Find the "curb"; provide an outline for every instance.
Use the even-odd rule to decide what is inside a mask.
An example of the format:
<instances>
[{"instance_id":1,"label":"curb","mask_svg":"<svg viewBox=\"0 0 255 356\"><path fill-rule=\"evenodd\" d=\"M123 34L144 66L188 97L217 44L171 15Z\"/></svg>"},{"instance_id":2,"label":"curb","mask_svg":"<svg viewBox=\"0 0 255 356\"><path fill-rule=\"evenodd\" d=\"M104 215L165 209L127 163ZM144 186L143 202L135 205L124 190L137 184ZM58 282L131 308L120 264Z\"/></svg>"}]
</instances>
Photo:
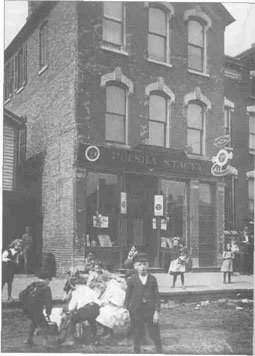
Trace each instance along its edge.
<instances>
[{"instance_id":1,"label":"curb","mask_svg":"<svg viewBox=\"0 0 255 356\"><path fill-rule=\"evenodd\" d=\"M222 298L228 298L230 299L235 297L235 299L242 299L244 298L253 299L253 289L235 289L231 290L222 290L200 291L191 291L173 292L175 293L167 292L160 292L160 297L162 301L166 301L170 300L180 302L178 303L197 302L207 300L216 300ZM2 302L2 308L5 309L12 308L16 308L20 307L20 302L17 298L11 302L6 301ZM60 305L64 304L64 300L60 298L55 298L57 299L53 299L53 305Z\"/></svg>"}]
</instances>

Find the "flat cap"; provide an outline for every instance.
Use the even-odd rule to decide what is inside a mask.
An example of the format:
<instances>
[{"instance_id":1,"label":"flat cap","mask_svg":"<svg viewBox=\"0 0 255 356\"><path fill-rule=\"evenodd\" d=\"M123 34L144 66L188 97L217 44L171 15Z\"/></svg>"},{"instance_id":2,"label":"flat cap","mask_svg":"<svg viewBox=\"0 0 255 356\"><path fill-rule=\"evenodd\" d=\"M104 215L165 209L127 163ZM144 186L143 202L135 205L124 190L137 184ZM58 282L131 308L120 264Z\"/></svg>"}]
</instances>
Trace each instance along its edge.
<instances>
[{"instance_id":1,"label":"flat cap","mask_svg":"<svg viewBox=\"0 0 255 356\"><path fill-rule=\"evenodd\" d=\"M138 253L134 255L133 260L134 264L136 262L149 262L149 261L148 257L146 253Z\"/></svg>"}]
</instances>

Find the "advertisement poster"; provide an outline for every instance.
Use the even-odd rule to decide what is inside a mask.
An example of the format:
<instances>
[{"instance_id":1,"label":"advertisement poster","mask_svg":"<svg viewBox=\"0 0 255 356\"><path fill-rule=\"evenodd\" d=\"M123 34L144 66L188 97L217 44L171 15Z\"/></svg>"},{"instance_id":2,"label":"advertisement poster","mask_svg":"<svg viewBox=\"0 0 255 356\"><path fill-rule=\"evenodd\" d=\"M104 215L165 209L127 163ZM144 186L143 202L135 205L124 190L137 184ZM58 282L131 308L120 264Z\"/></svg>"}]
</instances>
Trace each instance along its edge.
<instances>
[{"instance_id":1,"label":"advertisement poster","mask_svg":"<svg viewBox=\"0 0 255 356\"><path fill-rule=\"evenodd\" d=\"M93 216L93 227L100 228L108 228L109 224L109 217L107 216L97 215L99 216Z\"/></svg>"},{"instance_id":2,"label":"advertisement poster","mask_svg":"<svg viewBox=\"0 0 255 356\"><path fill-rule=\"evenodd\" d=\"M154 216L163 216L163 195L155 195L154 198Z\"/></svg>"}]
</instances>

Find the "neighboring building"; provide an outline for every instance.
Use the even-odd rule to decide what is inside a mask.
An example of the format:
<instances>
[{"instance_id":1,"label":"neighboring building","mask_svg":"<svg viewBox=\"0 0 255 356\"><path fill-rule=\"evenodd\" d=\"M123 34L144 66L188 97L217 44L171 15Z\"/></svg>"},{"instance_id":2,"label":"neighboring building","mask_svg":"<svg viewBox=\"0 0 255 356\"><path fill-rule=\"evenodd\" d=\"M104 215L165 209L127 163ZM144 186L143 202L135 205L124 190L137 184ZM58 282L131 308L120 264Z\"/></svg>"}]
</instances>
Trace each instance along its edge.
<instances>
[{"instance_id":1,"label":"neighboring building","mask_svg":"<svg viewBox=\"0 0 255 356\"><path fill-rule=\"evenodd\" d=\"M233 154L232 165L238 169L238 173L235 178L234 176L225 178L226 185L225 208L225 230L241 230L249 221L254 221L254 165L255 143L255 68L255 47L253 46L239 55L235 57L226 56L225 63L225 125L231 136L231 146L233 149Z\"/></svg>"},{"instance_id":2,"label":"neighboring building","mask_svg":"<svg viewBox=\"0 0 255 356\"><path fill-rule=\"evenodd\" d=\"M34 8L31 1L28 21L5 51L6 89L5 93L6 107L18 114L27 116L27 158L40 162L40 167L33 169L34 193L41 197L41 218L35 223L38 237L42 236L42 251L55 253L58 272L62 272L74 261L83 260L85 252L91 250L108 265L121 266L131 245L136 244L148 252L152 266L160 266L161 237L172 238L177 235L184 238L192 254L193 267L219 267L222 249L224 225L224 179L211 175L211 158L218 152L213 140L224 133L224 30L234 19L220 3L116 2L42 2ZM161 211L161 200L154 204L155 195L164 195L163 217L156 217Z\"/></svg>"},{"instance_id":3,"label":"neighboring building","mask_svg":"<svg viewBox=\"0 0 255 356\"><path fill-rule=\"evenodd\" d=\"M2 229L3 239L2 243L4 248L14 239L20 236L23 228L21 218L22 207L21 206L24 196L22 175L23 171L25 156L25 145L26 141L25 134L25 120L23 117L19 117L8 110L4 108L3 133L3 162L2 179L3 201L3 231Z\"/></svg>"}]
</instances>

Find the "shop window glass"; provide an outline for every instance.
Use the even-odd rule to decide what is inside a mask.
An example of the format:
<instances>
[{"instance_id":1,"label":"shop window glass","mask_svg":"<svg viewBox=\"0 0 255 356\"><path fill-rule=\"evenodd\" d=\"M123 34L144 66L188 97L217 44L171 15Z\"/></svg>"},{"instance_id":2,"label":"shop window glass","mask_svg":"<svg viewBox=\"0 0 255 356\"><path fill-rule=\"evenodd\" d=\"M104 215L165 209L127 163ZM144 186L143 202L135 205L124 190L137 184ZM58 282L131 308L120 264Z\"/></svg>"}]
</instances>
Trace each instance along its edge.
<instances>
[{"instance_id":1,"label":"shop window glass","mask_svg":"<svg viewBox=\"0 0 255 356\"><path fill-rule=\"evenodd\" d=\"M248 201L249 207L248 205L249 213L252 214L254 213L254 179L249 179L248 182Z\"/></svg>"},{"instance_id":2,"label":"shop window glass","mask_svg":"<svg viewBox=\"0 0 255 356\"><path fill-rule=\"evenodd\" d=\"M109 235L112 245L118 245L117 238L117 228L118 206L118 185L117 187L118 180L117 175L89 172L87 176L86 213L86 221L87 231L91 245L95 244L98 246L102 246L100 236Z\"/></svg>"},{"instance_id":3,"label":"shop window glass","mask_svg":"<svg viewBox=\"0 0 255 356\"><path fill-rule=\"evenodd\" d=\"M161 237L165 237L172 242L172 238L176 236L182 237L186 242L186 221L187 217L186 191L186 184L185 182L165 180L161 180L161 192L164 196L165 202L165 225L164 220L161 224Z\"/></svg>"}]
</instances>

